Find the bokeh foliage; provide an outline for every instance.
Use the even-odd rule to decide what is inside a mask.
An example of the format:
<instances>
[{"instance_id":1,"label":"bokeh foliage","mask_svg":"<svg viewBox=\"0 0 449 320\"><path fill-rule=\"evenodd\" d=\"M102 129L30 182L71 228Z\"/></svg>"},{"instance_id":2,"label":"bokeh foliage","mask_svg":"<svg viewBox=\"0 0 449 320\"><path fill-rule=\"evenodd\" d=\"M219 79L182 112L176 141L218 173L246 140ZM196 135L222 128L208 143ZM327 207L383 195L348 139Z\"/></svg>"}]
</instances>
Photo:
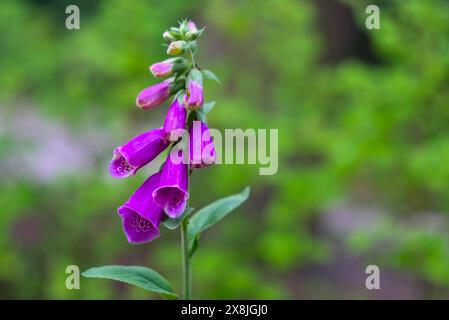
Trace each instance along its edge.
<instances>
[{"instance_id":1,"label":"bokeh foliage","mask_svg":"<svg viewBox=\"0 0 449 320\"><path fill-rule=\"evenodd\" d=\"M156 166L127 180L115 181L107 175L107 166L113 147L143 129L160 125L166 106L145 114L134 106L134 99L140 89L154 82L147 69L149 64L164 57L161 32L181 18L189 17L206 27L199 54L199 63L219 74L222 84L206 83L206 99L219 101L209 119L210 125L217 128L279 128L279 172L272 176L259 176L257 166L223 165L196 172L192 179L192 206L199 208L215 199L237 192L247 185L252 186L252 195L248 203L231 215L213 231L204 233L201 247L193 261L195 298L294 298L299 290L302 297L317 298L313 291L305 292L296 277L304 267L327 264L335 258L334 242L316 227L333 207L348 203L384 212L372 229L353 229L344 238L344 247L352 254L408 274L429 286L449 288L449 245L447 213L449 209L449 133L449 4L437 0L381 1L381 30L364 30L365 8L370 1L344 1L350 7L357 26L367 37L376 62L350 57L331 63L323 62L327 46L318 27L318 10L313 1L297 0L235 1L218 0L200 1L24 1L2 0L0 7L0 298L146 298L147 292L107 282L83 280L79 292L65 289L65 266L75 264L86 270L90 266L116 263L149 265L168 278L179 290L180 258L178 233L164 230L160 239L146 246L128 246L122 233L116 209ZM108 137L88 149L92 164L84 170L58 176L45 182L30 178L19 167L9 171L8 158L40 147L46 141L24 141L2 127L12 118L19 120L31 112L60 124L75 136L90 139L85 128L93 128ZM65 30L65 6L76 3L81 7L81 30ZM327 295L338 298L338 291Z\"/></svg>"}]
</instances>

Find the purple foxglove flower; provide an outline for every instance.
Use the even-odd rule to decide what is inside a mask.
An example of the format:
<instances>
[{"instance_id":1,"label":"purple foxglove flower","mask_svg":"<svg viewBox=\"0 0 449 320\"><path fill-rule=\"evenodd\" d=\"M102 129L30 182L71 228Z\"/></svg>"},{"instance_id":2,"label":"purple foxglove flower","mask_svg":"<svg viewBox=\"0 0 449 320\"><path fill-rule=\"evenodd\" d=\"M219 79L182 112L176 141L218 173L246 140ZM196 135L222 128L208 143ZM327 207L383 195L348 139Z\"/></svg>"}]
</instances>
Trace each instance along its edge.
<instances>
[{"instance_id":1,"label":"purple foxglove flower","mask_svg":"<svg viewBox=\"0 0 449 320\"><path fill-rule=\"evenodd\" d=\"M176 161L171 158L177 158L172 156L173 150L169 156L168 156L161 173L159 187L153 191L152 195L155 203L161 208L162 208L169 217L174 218L179 217L185 210L189 196L188 189L188 165L181 159L175 159L181 161Z\"/></svg>"},{"instance_id":2,"label":"purple foxglove flower","mask_svg":"<svg viewBox=\"0 0 449 320\"><path fill-rule=\"evenodd\" d=\"M136 99L136 105L143 109L150 109L158 106L162 104L170 95L170 86L173 80L168 78L167 80L151 86L147 88L142 90L138 95Z\"/></svg>"},{"instance_id":3,"label":"purple foxglove flower","mask_svg":"<svg viewBox=\"0 0 449 320\"><path fill-rule=\"evenodd\" d=\"M156 173L150 177L135 191L124 205L118 208L118 213L122 220L123 229L128 241L135 244L148 242L158 237L160 234L158 227L164 215L163 210L153 202L152 193L159 183L160 177L160 173Z\"/></svg>"},{"instance_id":4,"label":"purple foxglove flower","mask_svg":"<svg viewBox=\"0 0 449 320\"><path fill-rule=\"evenodd\" d=\"M216 155L214 146L213 142L213 138L210 133L208 126L204 123L200 121L193 121L192 125L189 129L189 137L190 141L189 144L190 164L191 168L201 168L206 167L215 163L216 159Z\"/></svg>"},{"instance_id":5,"label":"purple foxglove flower","mask_svg":"<svg viewBox=\"0 0 449 320\"><path fill-rule=\"evenodd\" d=\"M167 60L160 62L154 64L150 66L150 70L154 77L163 77L171 75L173 73L174 61L173 59L167 59Z\"/></svg>"},{"instance_id":6,"label":"purple foxglove flower","mask_svg":"<svg viewBox=\"0 0 449 320\"><path fill-rule=\"evenodd\" d=\"M163 127L165 138L170 141L175 141L184 134L185 130L187 115L187 111L183 104L179 103L178 99L176 97L168 110Z\"/></svg>"},{"instance_id":7,"label":"purple foxglove flower","mask_svg":"<svg viewBox=\"0 0 449 320\"><path fill-rule=\"evenodd\" d=\"M204 101L203 88L197 81L193 80L192 80L188 82L187 92L184 96L184 103L191 109L195 110L201 107L202 106Z\"/></svg>"},{"instance_id":8,"label":"purple foxglove flower","mask_svg":"<svg viewBox=\"0 0 449 320\"><path fill-rule=\"evenodd\" d=\"M113 157L110 163L109 170L111 175L116 178L124 178L136 173L136 171L151 161L164 150L170 144L163 138L164 134L164 130L160 129L154 129L139 135L125 144L118 147L114 150Z\"/></svg>"}]
</instances>

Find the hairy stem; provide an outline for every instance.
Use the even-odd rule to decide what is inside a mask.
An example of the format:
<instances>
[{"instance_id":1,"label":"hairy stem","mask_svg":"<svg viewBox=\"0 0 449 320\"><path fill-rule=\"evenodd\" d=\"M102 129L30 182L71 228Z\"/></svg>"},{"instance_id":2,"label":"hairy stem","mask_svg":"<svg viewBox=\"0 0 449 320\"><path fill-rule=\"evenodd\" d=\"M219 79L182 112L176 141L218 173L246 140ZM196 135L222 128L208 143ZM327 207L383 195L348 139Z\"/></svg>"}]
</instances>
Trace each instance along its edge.
<instances>
[{"instance_id":1,"label":"hairy stem","mask_svg":"<svg viewBox=\"0 0 449 320\"><path fill-rule=\"evenodd\" d=\"M187 230L188 222L188 217L182 222L181 229L181 245L182 249L183 271L183 296L185 300L191 300L191 268L189 255L188 240Z\"/></svg>"}]
</instances>

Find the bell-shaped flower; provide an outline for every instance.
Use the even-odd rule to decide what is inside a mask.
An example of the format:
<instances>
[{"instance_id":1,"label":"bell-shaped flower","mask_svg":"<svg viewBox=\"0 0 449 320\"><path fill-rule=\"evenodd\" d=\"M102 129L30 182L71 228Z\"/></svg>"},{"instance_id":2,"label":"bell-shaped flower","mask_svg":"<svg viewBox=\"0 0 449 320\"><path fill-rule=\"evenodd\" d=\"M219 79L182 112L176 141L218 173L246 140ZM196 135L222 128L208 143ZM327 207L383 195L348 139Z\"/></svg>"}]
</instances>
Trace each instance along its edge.
<instances>
[{"instance_id":1,"label":"bell-shaped flower","mask_svg":"<svg viewBox=\"0 0 449 320\"><path fill-rule=\"evenodd\" d=\"M139 135L128 142L114 149L113 157L110 163L109 170L111 175L116 178L124 178L134 174L142 167L151 161L163 151L164 151L170 143L164 139L164 131L160 128L154 129Z\"/></svg>"},{"instance_id":2,"label":"bell-shaped flower","mask_svg":"<svg viewBox=\"0 0 449 320\"><path fill-rule=\"evenodd\" d=\"M187 115L187 111L182 103L180 103L176 97L168 110L165 120L163 128L165 138L169 141L175 141L184 134L185 130Z\"/></svg>"},{"instance_id":3,"label":"bell-shaped flower","mask_svg":"<svg viewBox=\"0 0 449 320\"><path fill-rule=\"evenodd\" d=\"M216 154L213 142L213 138L208 127L204 122L198 121L193 121L193 122L189 129L189 150L190 168L201 168L206 167L215 163L216 159Z\"/></svg>"},{"instance_id":4,"label":"bell-shaped flower","mask_svg":"<svg viewBox=\"0 0 449 320\"><path fill-rule=\"evenodd\" d=\"M118 208L118 213L122 220L123 229L128 241L129 242L135 244L148 242L156 238L160 235L159 229L159 225L164 215L163 210L153 202L152 193L159 183L160 177L160 173L156 173L150 177L135 191L124 205Z\"/></svg>"},{"instance_id":5,"label":"bell-shaped flower","mask_svg":"<svg viewBox=\"0 0 449 320\"><path fill-rule=\"evenodd\" d=\"M170 218L178 218L185 210L189 196L188 189L188 165L184 159L182 151L174 147L168 156L161 172L159 187L152 192L154 202L161 207Z\"/></svg>"}]
</instances>

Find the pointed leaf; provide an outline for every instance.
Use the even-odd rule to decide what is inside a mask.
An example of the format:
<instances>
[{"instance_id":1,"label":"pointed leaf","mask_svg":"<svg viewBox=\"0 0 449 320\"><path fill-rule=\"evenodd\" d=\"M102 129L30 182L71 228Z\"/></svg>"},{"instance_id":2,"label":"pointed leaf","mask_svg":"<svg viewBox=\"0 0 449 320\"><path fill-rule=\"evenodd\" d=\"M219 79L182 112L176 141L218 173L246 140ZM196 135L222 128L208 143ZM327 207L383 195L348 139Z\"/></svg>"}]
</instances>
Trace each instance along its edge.
<instances>
[{"instance_id":1,"label":"pointed leaf","mask_svg":"<svg viewBox=\"0 0 449 320\"><path fill-rule=\"evenodd\" d=\"M185 90L182 89L176 94L175 99L177 99L179 104L182 105L184 105L183 99L184 99Z\"/></svg>"},{"instance_id":2,"label":"pointed leaf","mask_svg":"<svg viewBox=\"0 0 449 320\"><path fill-rule=\"evenodd\" d=\"M196 113L196 118L201 121L207 124L208 123L207 118L207 113L211 111L216 103L216 101L210 101L212 102L205 103L202 108L199 109L195 111Z\"/></svg>"},{"instance_id":3,"label":"pointed leaf","mask_svg":"<svg viewBox=\"0 0 449 320\"><path fill-rule=\"evenodd\" d=\"M140 266L107 265L108 266L94 267L82 273L83 276L89 278L99 278L115 280L134 285L147 290L161 294L163 297L171 299L178 297L173 291L170 283L158 273L152 269Z\"/></svg>"},{"instance_id":4,"label":"pointed leaf","mask_svg":"<svg viewBox=\"0 0 449 320\"><path fill-rule=\"evenodd\" d=\"M187 216L189 216L194 210L195 209L191 207L187 207L184 212L180 217L176 218L171 218L167 217L163 222L163 223L168 229L173 230L177 228Z\"/></svg>"},{"instance_id":5,"label":"pointed leaf","mask_svg":"<svg viewBox=\"0 0 449 320\"><path fill-rule=\"evenodd\" d=\"M198 245L198 240L201 233L205 230L218 222L229 213L240 205L246 200L248 199L250 192L250 188L246 187L242 192L216 201L199 210L190 220L188 226L189 256L191 257L195 251Z\"/></svg>"},{"instance_id":6,"label":"pointed leaf","mask_svg":"<svg viewBox=\"0 0 449 320\"><path fill-rule=\"evenodd\" d=\"M214 107L216 103L216 101L212 101L205 103L201 109L206 114L210 112Z\"/></svg>"},{"instance_id":7,"label":"pointed leaf","mask_svg":"<svg viewBox=\"0 0 449 320\"><path fill-rule=\"evenodd\" d=\"M218 83L220 83L220 80L218 78L213 72L209 70L204 69L201 71L204 77L208 79L216 81Z\"/></svg>"},{"instance_id":8,"label":"pointed leaf","mask_svg":"<svg viewBox=\"0 0 449 320\"><path fill-rule=\"evenodd\" d=\"M207 124L207 118L206 114L202 108L200 109L199 109L195 111L196 113L196 118L201 121Z\"/></svg>"},{"instance_id":9,"label":"pointed leaf","mask_svg":"<svg viewBox=\"0 0 449 320\"><path fill-rule=\"evenodd\" d=\"M192 80L196 82L202 86L203 84L203 76L201 72L197 69L193 68L189 73L188 78L189 81Z\"/></svg>"}]
</instances>

